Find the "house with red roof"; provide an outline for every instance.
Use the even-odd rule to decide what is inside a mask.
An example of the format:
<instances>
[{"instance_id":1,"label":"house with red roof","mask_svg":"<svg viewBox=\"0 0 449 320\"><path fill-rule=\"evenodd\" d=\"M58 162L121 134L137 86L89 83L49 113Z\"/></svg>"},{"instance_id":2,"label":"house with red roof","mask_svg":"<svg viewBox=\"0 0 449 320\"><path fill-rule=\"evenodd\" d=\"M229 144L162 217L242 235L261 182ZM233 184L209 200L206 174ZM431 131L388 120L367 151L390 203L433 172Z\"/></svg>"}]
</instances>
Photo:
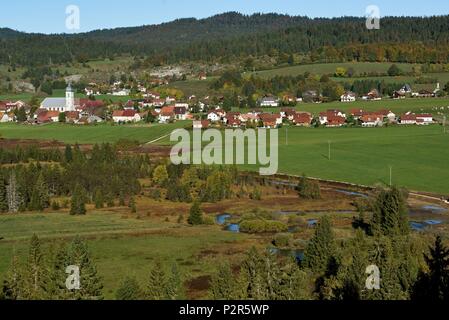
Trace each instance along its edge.
<instances>
[{"instance_id":1,"label":"house with red roof","mask_svg":"<svg viewBox=\"0 0 449 320\"><path fill-rule=\"evenodd\" d=\"M273 114L267 113L263 113L259 115L260 120L262 121L264 129L265 128L277 128L281 123L282 125L282 118L280 114Z\"/></svg>"},{"instance_id":2,"label":"house with red roof","mask_svg":"<svg viewBox=\"0 0 449 320\"><path fill-rule=\"evenodd\" d=\"M427 125L432 124L434 123L433 116L432 114L417 114L416 116L416 120L418 125Z\"/></svg>"},{"instance_id":3,"label":"house with red roof","mask_svg":"<svg viewBox=\"0 0 449 320\"><path fill-rule=\"evenodd\" d=\"M300 112L302 113L296 113L293 118L292 122L297 126L310 126L312 121L312 116L310 113L304 112Z\"/></svg>"},{"instance_id":4,"label":"house with red roof","mask_svg":"<svg viewBox=\"0 0 449 320\"><path fill-rule=\"evenodd\" d=\"M327 117L327 121L326 123L327 127L340 127L346 124L346 118L341 116L335 115L331 115Z\"/></svg>"},{"instance_id":5,"label":"house with red roof","mask_svg":"<svg viewBox=\"0 0 449 320\"><path fill-rule=\"evenodd\" d=\"M199 121L193 121L193 129L205 129L209 128L210 124L211 123L207 120L203 120Z\"/></svg>"},{"instance_id":6,"label":"house with red roof","mask_svg":"<svg viewBox=\"0 0 449 320\"><path fill-rule=\"evenodd\" d=\"M417 122L416 114L410 113L406 114L405 114L401 116L400 117L400 124L407 125L415 125Z\"/></svg>"},{"instance_id":7,"label":"house with red roof","mask_svg":"<svg viewBox=\"0 0 449 320\"><path fill-rule=\"evenodd\" d=\"M368 113L370 114L365 114L360 117L361 122L363 127L370 127L383 126L383 115L376 113Z\"/></svg>"},{"instance_id":8,"label":"house with red roof","mask_svg":"<svg viewBox=\"0 0 449 320\"><path fill-rule=\"evenodd\" d=\"M118 110L113 112L113 116L112 117L114 122L118 123L137 122L141 121L142 119L140 115L137 111L133 110Z\"/></svg>"},{"instance_id":9,"label":"house with red roof","mask_svg":"<svg viewBox=\"0 0 449 320\"><path fill-rule=\"evenodd\" d=\"M227 126L229 127L238 128L242 126L242 122L237 118L232 118L227 121Z\"/></svg>"},{"instance_id":10,"label":"house with red roof","mask_svg":"<svg viewBox=\"0 0 449 320\"><path fill-rule=\"evenodd\" d=\"M162 108L160 113L159 114L159 122L162 123L167 123L171 121L175 120L176 115L175 112L175 106L166 106Z\"/></svg>"},{"instance_id":11,"label":"house with red roof","mask_svg":"<svg viewBox=\"0 0 449 320\"><path fill-rule=\"evenodd\" d=\"M36 119L38 123L42 123L57 122L59 121L59 116L60 112L58 111L52 111L40 109L37 111L37 115Z\"/></svg>"}]
</instances>

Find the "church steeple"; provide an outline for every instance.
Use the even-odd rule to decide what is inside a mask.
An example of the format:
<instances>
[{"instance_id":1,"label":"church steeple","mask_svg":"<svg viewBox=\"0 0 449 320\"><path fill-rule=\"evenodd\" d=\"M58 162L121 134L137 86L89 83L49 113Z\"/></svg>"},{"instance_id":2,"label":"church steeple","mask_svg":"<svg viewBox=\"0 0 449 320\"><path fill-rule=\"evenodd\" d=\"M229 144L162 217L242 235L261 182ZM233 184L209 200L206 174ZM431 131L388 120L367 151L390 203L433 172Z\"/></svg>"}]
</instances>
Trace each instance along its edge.
<instances>
[{"instance_id":1,"label":"church steeple","mask_svg":"<svg viewBox=\"0 0 449 320\"><path fill-rule=\"evenodd\" d=\"M74 91L71 86L71 85L70 81L66 89L66 110L64 111L75 111L75 95Z\"/></svg>"}]
</instances>

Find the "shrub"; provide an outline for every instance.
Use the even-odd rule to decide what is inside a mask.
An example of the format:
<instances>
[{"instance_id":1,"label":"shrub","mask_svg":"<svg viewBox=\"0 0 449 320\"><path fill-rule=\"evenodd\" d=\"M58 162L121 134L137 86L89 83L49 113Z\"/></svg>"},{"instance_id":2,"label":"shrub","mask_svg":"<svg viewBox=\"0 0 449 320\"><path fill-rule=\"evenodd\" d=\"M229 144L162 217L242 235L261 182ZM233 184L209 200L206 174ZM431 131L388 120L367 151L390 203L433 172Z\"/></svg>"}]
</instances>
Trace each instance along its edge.
<instances>
[{"instance_id":1,"label":"shrub","mask_svg":"<svg viewBox=\"0 0 449 320\"><path fill-rule=\"evenodd\" d=\"M253 233L269 233L284 232L288 230L288 226L284 223L278 221L266 220L256 220L246 220L240 223L240 232Z\"/></svg>"},{"instance_id":2,"label":"shrub","mask_svg":"<svg viewBox=\"0 0 449 320\"><path fill-rule=\"evenodd\" d=\"M289 247L293 239L293 235L289 233L279 233L274 236L274 245L278 247Z\"/></svg>"}]
</instances>

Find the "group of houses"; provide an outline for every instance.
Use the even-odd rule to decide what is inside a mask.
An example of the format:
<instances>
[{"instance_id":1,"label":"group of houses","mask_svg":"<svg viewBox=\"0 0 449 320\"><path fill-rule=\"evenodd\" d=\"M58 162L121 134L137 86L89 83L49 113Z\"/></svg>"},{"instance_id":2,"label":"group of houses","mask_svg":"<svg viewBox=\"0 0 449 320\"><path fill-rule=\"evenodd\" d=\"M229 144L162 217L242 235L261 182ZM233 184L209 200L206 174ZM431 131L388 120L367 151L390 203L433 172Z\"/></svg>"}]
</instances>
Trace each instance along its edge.
<instances>
[{"instance_id":1,"label":"group of houses","mask_svg":"<svg viewBox=\"0 0 449 320\"><path fill-rule=\"evenodd\" d=\"M398 90L394 91L391 98L396 99L405 99L406 97L423 98L429 98L436 97L441 90L438 82L436 87L434 91L424 89L417 91L413 91L410 85L406 84ZM378 89L372 89L371 91L361 97L362 100L367 101L377 101L382 100L382 96ZM347 91L340 97L340 101L346 103L354 102L358 99L357 94L351 91Z\"/></svg>"},{"instance_id":2,"label":"group of houses","mask_svg":"<svg viewBox=\"0 0 449 320\"><path fill-rule=\"evenodd\" d=\"M335 109L331 109L324 112L320 112L317 117L308 112L300 112L292 108L282 108L279 113L268 113L264 112L259 108L247 113L233 112L226 112L221 109L217 109L209 111L205 120L199 121L194 121L193 127L197 129L203 129L215 125L226 126L230 128L253 127L255 126L265 128L277 128L284 123L289 123L296 126L302 126L307 127L313 125L320 125L328 127L341 127L350 123L359 125L363 127L376 127L385 125L387 123L393 124L414 125L428 125L434 123L433 114L415 114L410 112L402 115L397 115L390 110L368 111L361 109L354 109L347 113L343 111Z\"/></svg>"},{"instance_id":3,"label":"group of houses","mask_svg":"<svg viewBox=\"0 0 449 320\"><path fill-rule=\"evenodd\" d=\"M280 112L272 113L267 113L260 109L255 109L247 113L235 112L227 112L219 108L214 110L209 111L205 120L199 121L194 121L193 127L198 129L210 127L210 125L217 124L226 126L232 128L248 127L277 128L287 121L299 126L310 126L312 122L312 114L305 112L298 112L293 108L282 108Z\"/></svg>"}]
</instances>

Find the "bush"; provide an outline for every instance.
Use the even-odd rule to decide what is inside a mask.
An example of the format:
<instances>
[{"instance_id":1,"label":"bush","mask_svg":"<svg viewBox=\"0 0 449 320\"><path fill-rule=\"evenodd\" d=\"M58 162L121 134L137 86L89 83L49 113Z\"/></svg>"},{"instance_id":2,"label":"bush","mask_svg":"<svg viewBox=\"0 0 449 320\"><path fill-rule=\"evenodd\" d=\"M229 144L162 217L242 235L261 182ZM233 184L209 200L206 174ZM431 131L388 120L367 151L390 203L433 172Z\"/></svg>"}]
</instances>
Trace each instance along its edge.
<instances>
[{"instance_id":1,"label":"bush","mask_svg":"<svg viewBox=\"0 0 449 320\"><path fill-rule=\"evenodd\" d=\"M293 235L289 233L279 233L274 236L274 240L273 242L275 246L282 248L289 247L292 242L293 238Z\"/></svg>"},{"instance_id":2,"label":"bush","mask_svg":"<svg viewBox=\"0 0 449 320\"><path fill-rule=\"evenodd\" d=\"M240 231L248 233L271 233L284 232L288 230L288 226L284 223L278 221L266 220L246 220L240 223Z\"/></svg>"},{"instance_id":3,"label":"bush","mask_svg":"<svg viewBox=\"0 0 449 320\"><path fill-rule=\"evenodd\" d=\"M321 199L321 192L319 183L315 181L311 181L309 180L304 176L303 176L300 181L297 188L298 193L301 198L310 199Z\"/></svg>"}]
</instances>

